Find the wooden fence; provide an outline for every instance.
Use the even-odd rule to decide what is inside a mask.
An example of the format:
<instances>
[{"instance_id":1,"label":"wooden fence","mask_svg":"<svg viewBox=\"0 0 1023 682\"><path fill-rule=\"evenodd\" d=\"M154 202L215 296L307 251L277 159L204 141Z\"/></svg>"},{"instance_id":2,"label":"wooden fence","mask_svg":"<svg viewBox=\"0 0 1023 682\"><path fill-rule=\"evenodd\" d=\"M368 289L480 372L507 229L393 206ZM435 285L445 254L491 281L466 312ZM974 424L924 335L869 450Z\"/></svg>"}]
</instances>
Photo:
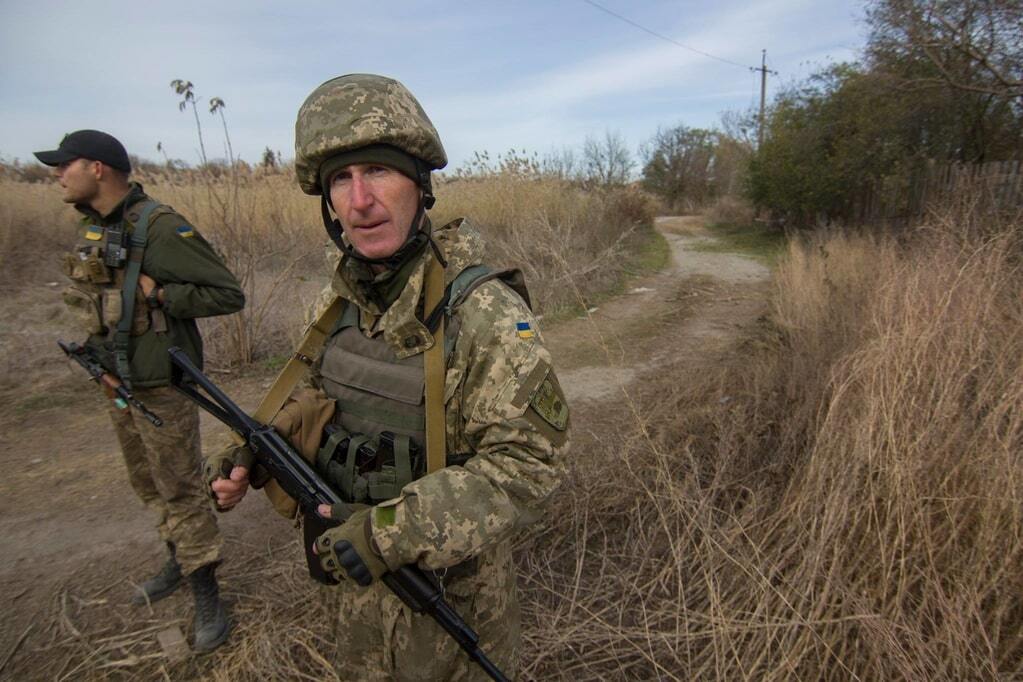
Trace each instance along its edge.
<instances>
[{"instance_id":1,"label":"wooden fence","mask_svg":"<svg viewBox=\"0 0 1023 682\"><path fill-rule=\"evenodd\" d=\"M1023 210L1023 169L1019 160L973 164L931 164L912 174L885 178L863 193L852 202L848 218L856 223L907 223L926 214L929 208L967 197L994 210Z\"/></svg>"}]
</instances>

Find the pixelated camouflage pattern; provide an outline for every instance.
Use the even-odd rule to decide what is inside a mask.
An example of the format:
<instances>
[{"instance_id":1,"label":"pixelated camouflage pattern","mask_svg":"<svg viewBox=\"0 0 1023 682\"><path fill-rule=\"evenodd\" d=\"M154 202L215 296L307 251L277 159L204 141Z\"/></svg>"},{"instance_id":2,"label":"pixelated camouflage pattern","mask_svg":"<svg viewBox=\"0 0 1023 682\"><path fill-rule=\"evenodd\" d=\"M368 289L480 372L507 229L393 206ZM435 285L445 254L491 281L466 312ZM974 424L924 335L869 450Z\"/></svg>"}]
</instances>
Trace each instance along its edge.
<instances>
[{"instance_id":1,"label":"pixelated camouflage pattern","mask_svg":"<svg viewBox=\"0 0 1023 682\"><path fill-rule=\"evenodd\" d=\"M318 170L323 161L340 153L375 144L388 144L424 161L432 170L446 166L447 158L437 131L418 101L404 85L393 79L373 74L350 74L329 80L314 90L300 108L295 126L296 176L301 189L308 194L322 194Z\"/></svg>"},{"instance_id":2,"label":"pixelated camouflage pattern","mask_svg":"<svg viewBox=\"0 0 1023 682\"><path fill-rule=\"evenodd\" d=\"M563 471L562 458L567 447L567 430L556 430L532 408L530 401L545 382L562 397L536 319L520 297L500 281L489 281L475 289L458 310L460 328L447 362L445 404L448 453L474 453L466 464L436 471L406 486L398 498L377 506L393 507L395 523L380 527L374 515L374 537L386 562L392 569L412 562L429 569L449 567L509 540L517 530L540 517L543 504L559 486ZM351 280L350 258L342 259L332 283L335 293L360 306L362 328L380 331L398 357L421 353L432 345L433 338L414 313L423 288L427 261L435 256L427 249L398 299L382 314ZM481 262L484 248L481 237L466 221L458 220L433 233L447 261L446 278L449 283L462 269ZM537 333L530 338L521 338L516 326L526 321Z\"/></svg>"},{"instance_id":3,"label":"pixelated camouflage pattern","mask_svg":"<svg viewBox=\"0 0 1023 682\"><path fill-rule=\"evenodd\" d=\"M163 419L164 425L156 428L135 410L121 411L111 406L109 410L126 465L130 484L143 503L156 514L158 531L163 540L175 543L177 559L186 575L201 566L219 560L222 542L210 500L206 493L201 474L201 457L198 408L195 404L171 387L136 390L135 394L148 408Z\"/></svg>"},{"instance_id":4,"label":"pixelated camouflage pattern","mask_svg":"<svg viewBox=\"0 0 1023 682\"><path fill-rule=\"evenodd\" d=\"M324 600L337 600L337 644L333 662L339 679L378 682L397 680L413 682L490 680L485 673L462 652L454 641L426 616L413 613L379 581L361 589L349 580L334 588L322 588ZM509 679L515 679L520 645L520 617L515 585L515 572L507 544L502 544L480 556L478 573L443 581L446 599L479 635L483 651Z\"/></svg>"},{"instance_id":5,"label":"pixelated camouflage pattern","mask_svg":"<svg viewBox=\"0 0 1023 682\"><path fill-rule=\"evenodd\" d=\"M487 656L514 679L520 642L520 623L510 543L516 530L540 518L543 506L557 488L563 475L563 458L568 447L567 430L555 430L529 406L545 381L562 397L534 316L519 296L497 279L479 286L458 310L455 343L447 358L445 390L447 452L474 454L463 466L451 466L407 484L398 498L378 505L373 518L373 538L389 568L415 563L424 568L459 574L470 556L479 568L444 581L446 598L479 634ZM483 680L488 678L434 623L414 614L379 582L361 589L349 581L334 589L339 609L336 667L342 680ZM322 310L334 294L360 307L360 324L365 334L380 334L399 358L421 353L433 344L433 338L414 313L423 291L426 267L434 253L427 248L397 300L383 313L360 292L360 265L345 256L337 266L329 294L323 293L315 307ZM447 284L466 268L481 263L485 245L467 221L458 220L432 233L447 262ZM520 338L515 324L527 321L537 333L530 339Z\"/></svg>"}]
</instances>

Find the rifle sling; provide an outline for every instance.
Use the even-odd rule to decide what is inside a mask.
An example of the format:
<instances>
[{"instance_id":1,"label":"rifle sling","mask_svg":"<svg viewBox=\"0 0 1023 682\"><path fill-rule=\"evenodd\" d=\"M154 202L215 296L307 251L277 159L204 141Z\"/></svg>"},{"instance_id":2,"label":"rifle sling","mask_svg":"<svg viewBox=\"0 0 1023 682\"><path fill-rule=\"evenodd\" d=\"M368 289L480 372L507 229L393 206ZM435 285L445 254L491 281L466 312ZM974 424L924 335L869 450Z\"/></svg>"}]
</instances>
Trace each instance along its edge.
<instances>
[{"instance_id":1,"label":"rifle sling","mask_svg":"<svg viewBox=\"0 0 1023 682\"><path fill-rule=\"evenodd\" d=\"M134 314L135 296L147 241L150 216L160 204L152 199L146 201L140 215L131 233L131 247L121 291L122 306L121 315L114 334L114 354L117 373L120 379L127 389L131 391L130 363L128 358L130 339L130 335Z\"/></svg>"}]
</instances>

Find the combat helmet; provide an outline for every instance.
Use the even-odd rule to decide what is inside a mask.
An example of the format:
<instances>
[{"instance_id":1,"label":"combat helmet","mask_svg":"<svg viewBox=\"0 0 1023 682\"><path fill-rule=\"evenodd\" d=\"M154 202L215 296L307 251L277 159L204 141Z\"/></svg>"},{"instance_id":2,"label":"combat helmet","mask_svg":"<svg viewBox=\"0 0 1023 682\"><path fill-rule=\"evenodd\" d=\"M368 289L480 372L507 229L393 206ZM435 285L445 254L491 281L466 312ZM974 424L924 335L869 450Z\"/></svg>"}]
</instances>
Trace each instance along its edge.
<instances>
[{"instance_id":1,"label":"combat helmet","mask_svg":"<svg viewBox=\"0 0 1023 682\"><path fill-rule=\"evenodd\" d=\"M295 129L295 165L297 180L304 193L320 196L325 227L338 247L356 258L369 261L342 242L340 222L330 216L329 192L325 192L321 172L325 162L365 149L396 150L411 158L413 166L411 173L403 169L423 191L414 224L422 224L422 213L434 203L430 172L447 165L447 157L435 128L420 104L406 87L394 79L374 74L349 74L328 80L311 93L298 112ZM418 232L410 229L409 241L423 242ZM370 262L394 262L393 258Z\"/></svg>"},{"instance_id":2,"label":"combat helmet","mask_svg":"<svg viewBox=\"0 0 1023 682\"><path fill-rule=\"evenodd\" d=\"M419 160L426 171L443 168L447 163L447 157L436 129L417 100L405 86L391 78L370 74L349 74L328 80L311 93L299 110L295 127L296 173L299 185L306 194L323 194L319 171L322 163L333 156L365 147L382 144L394 147Z\"/></svg>"}]
</instances>

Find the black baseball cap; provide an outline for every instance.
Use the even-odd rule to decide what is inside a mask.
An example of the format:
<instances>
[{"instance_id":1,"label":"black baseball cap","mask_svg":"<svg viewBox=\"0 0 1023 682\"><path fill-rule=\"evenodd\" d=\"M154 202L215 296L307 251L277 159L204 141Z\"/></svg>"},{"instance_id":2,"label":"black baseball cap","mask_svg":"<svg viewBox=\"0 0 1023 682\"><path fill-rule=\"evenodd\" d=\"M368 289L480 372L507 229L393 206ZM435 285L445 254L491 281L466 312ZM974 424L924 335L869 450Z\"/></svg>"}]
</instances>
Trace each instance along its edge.
<instances>
[{"instance_id":1,"label":"black baseball cap","mask_svg":"<svg viewBox=\"0 0 1023 682\"><path fill-rule=\"evenodd\" d=\"M56 150L34 152L35 157L42 163L48 166L54 166L80 158L84 158L101 162L111 167L130 174L131 164L124 146L113 136L97 130L80 130L65 135Z\"/></svg>"}]
</instances>

